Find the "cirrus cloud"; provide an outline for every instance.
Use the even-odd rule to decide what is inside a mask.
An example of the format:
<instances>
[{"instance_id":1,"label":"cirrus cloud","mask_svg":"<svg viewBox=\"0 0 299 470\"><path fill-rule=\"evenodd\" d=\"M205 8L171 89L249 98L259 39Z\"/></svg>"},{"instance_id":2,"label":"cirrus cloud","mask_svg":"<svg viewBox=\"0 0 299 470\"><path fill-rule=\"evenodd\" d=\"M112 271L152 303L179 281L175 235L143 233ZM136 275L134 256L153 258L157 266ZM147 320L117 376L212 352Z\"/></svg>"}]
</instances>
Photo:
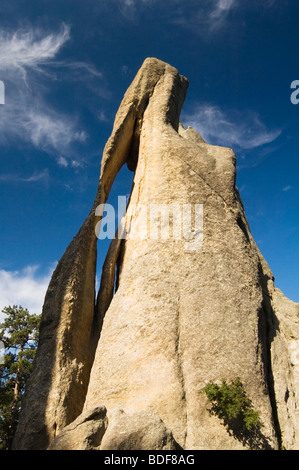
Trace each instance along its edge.
<instances>
[{"instance_id":1,"label":"cirrus cloud","mask_svg":"<svg viewBox=\"0 0 299 470\"><path fill-rule=\"evenodd\" d=\"M63 24L61 29L57 34L52 33L45 36L43 32L39 30L22 30L11 33L0 31L0 71L19 71L25 76L28 69L33 69L40 70L40 66L46 63L57 55L61 48L70 38L70 29L68 25Z\"/></svg>"},{"instance_id":2,"label":"cirrus cloud","mask_svg":"<svg viewBox=\"0 0 299 470\"><path fill-rule=\"evenodd\" d=\"M0 144L5 145L11 143L27 142L36 148L56 157L60 155L73 158L75 154L74 145L85 143L88 137L87 133L80 124L79 116L68 114L53 106L48 97L51 88L52 82L60 79L72 81L74 74L78 77L81 70L84 83L87 84L92 80L102 79L102 74L91 64L79 61L58 60L63 47L71 39L69 25L62 24L59 30L55 32L48 32L37 29L20 30L12 32L0 31L0 78L5 83L6 96L5 105L0 108ZM59 70L59 76L54 72Z\"/></svg>"},{"instance_id":3,"label":"cirrus cloud","mask_svg":"<svg viewBox=\"0 0 299 470\"><path fill-rule=\"evenodd\" d=\"M281 133L280 129L269 130L259 117L258 113L251 111L246 111L242 113L236 111L226 112L222 110L217 106L209 104L195 105L192 111L182 114L182 119L185 124L190 126L197 130L208 143L246 150L250 150L275 141Z\"/></svg>"}]
</instances>

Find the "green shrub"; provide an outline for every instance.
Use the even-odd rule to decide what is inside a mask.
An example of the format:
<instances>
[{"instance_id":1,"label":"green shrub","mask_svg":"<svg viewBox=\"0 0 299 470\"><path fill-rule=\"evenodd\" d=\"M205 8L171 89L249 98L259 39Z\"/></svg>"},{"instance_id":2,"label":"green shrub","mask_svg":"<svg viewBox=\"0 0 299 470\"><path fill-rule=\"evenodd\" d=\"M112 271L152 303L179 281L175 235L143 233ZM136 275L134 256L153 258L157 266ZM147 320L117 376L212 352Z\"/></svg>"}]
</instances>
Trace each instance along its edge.
<instances>
[{"instance_id":1,"label":"green shrub","mask_svg":"<svg viewBox=\"0 0 299 470\"><path fill-rule=\"evenodd\" d=\"M243 425L248 431L261 427L261 421L258 412L254 411L250 400L246 395L243 385L241 382L238 376L229 386L223 378L221 386L211 382L202 389L199 393L206 393L209 400L213 405L213 411L219 418L223 419L225 423L229 424L233 421L238 421L238 423Z\"/></svg>"},{"instance_id":2,"label":"green shrub","mask_svg":"<svg viewBox=\"0 0 299 470\"><path fill-rule=\"evenodd\" d=\"M251 401L246 395L246 393L239 377L229 384L223 379L221 386L211 382L199 391L200 394L205 393L212 405L210 412L223 420L223 424L227 427L228 431L244 443L252 447L258 448L262 442L265 444L263 437L260 431L262 424L259 413L253 409Z\"/></svg>"}]
</instances>

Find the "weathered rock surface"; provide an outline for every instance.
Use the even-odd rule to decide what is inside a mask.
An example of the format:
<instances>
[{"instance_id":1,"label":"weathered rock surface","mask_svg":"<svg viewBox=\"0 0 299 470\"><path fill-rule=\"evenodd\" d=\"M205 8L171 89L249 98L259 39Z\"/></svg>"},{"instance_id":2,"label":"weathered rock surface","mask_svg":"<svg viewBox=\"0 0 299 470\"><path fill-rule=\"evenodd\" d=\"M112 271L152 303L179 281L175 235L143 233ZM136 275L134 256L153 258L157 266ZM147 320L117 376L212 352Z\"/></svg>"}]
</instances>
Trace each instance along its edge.
<instances>
[{"instance_id":1,"label":"weathered rock surface","mask_svg":"<svg viewBox=\"0 0 299 470\"><path fill-rule=\"evenodd\" d=\"M176 69L156 59L147 59L124 97L116 117L112 133L104 151L98 191L90 214L65 253L53 275L44 304L40 343L33 372L28 385L19 426L14 443L16 449L60 448L133 449L170 449L179 446L184 449L243 449L245 444L228 432L219 419L209 414L205 397L197 392L209 381L231 380L239 376L255 409L259 411L263 423L261 439L256 445L262 449L278 449L282 442L287 449L299 447L298 382L299 305L288 300L274 285L274 277L252 238L236 184L235 156L232 150L207 144L193 128L184 129L178 120L189 82ZM115 176L125 162L136 172L126 218L127 236L125 240L113 239L104 265L99 293L95 301L96 225L101 217L95 217L96 207L106 201ZM170 218L171 237L159 232L160 222L167 230L168 224L156 214L146 226L150 231L145 238L139 231L144 221L144 208L174 208ZM196 233L179 233L184 219L184 207L194 208L203 206L203 233L194 220ZM100 407L107 408L108 427L88 427L84 415ZM117 290L114 294L116 264L117 268ZM90 435L97 437L93 443Z\"/></svg>"},{"instance_id":2,"label":"weathered rock surface","mask_svg":"<svg viewBox=\"0 0 299 470\"><path fill-rule=\"evenodd\" d=\"M285 448L291 450L299 450L299 411L298 404L299 382L299 305L286 298L280 290L275 288L270 291L272 291L272 303L274 314L275 327L272 331L273 336L271 344L271 356L274 386L276 406L279 424L282 434L282 443Z\"/></svg>"},{"instance_id":3,"label":"weathered rock surface","mask_svg":"<svg viewBox=\"0 0 299 470\"><path fill-rule=\"evenodd\" d=\"M174 439L171 432L167 429L162 420L149 411L143 411L127 415L123 410L119 409L113 412L109 418L109 425L101 444L100 450L137 450L141 449L160 450L179 450L180 448Z\"/></svg>"},{"instance_id":4,"label":"weathered rock surface","mask_svg":"<svg viewBox=\"0 0 299 470\"><path fill-rule=\"evenodd\" d=\"M74 421L69 425L65 427L51 443L48 449L51 450L95 450L100 448L100 444L108 426L107 411L105 407L99 407L92 410L88 410L83 413Z\"/></svg>"}]
</instances>

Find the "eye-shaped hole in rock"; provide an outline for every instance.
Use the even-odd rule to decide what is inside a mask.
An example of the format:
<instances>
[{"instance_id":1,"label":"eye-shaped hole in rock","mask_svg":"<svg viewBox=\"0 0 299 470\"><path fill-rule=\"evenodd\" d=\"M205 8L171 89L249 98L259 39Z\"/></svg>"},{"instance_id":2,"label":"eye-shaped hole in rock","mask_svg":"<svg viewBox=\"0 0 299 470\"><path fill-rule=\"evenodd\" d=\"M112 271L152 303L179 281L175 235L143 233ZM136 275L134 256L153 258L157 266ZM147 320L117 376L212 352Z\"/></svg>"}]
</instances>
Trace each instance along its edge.
<instances>
[{"instance_id":1,"label":"eye-shaped hole in rock","mask_svg":"<svg viewBox=\"0 0 299 470\"><path fill-rule=\"evenodd\" d=\"M100 331L103 318L109 306L117 287L117 261L119 254L121 244L123 240L119 237L120 225L123 216L125 216L127 206L131 193L133 185L134 172L130 171L125 163L114 180L109 196L105 205L100 228L97 234L98 239L96 281L96 301L95 312L98 325L97 329Z\"/></svg>"}]
</instances>

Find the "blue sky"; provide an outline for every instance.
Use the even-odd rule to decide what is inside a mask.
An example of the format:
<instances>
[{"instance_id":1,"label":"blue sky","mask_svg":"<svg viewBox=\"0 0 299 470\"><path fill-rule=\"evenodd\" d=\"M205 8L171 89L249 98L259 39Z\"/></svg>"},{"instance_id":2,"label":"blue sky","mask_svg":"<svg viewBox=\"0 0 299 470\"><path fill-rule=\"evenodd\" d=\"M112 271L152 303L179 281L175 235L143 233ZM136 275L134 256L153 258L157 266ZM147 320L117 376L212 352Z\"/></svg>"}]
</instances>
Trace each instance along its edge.
<instances>
[{"instance_id":1,"label":"blue sky","mask_svg":"<svg viewBox=\"0 0 299 470\"><path fill-rule=\"evenodd\" d=\"M28 307L32 313L39 313L52 271L89 211L96 192L103 148L111 132L114 117L124 93L146 57L156 57L171 64L189 79L189 90L181 115L182 124L195 127L209 143L233 148L237 157L237 181L253 236L275 275L277 287L293 300L298 302L299 228L298 190L299 106L291 103L291 83L299 78L298 45L299 35L298 24L299 0L84 0L0 0L0 80L5 84L5 104L0 105L0 188L1 200L0 307L15 303ZM124 195L130 191L132 176L124 167L113 187L114 194Z\"/></svg>"}]
</instances>

